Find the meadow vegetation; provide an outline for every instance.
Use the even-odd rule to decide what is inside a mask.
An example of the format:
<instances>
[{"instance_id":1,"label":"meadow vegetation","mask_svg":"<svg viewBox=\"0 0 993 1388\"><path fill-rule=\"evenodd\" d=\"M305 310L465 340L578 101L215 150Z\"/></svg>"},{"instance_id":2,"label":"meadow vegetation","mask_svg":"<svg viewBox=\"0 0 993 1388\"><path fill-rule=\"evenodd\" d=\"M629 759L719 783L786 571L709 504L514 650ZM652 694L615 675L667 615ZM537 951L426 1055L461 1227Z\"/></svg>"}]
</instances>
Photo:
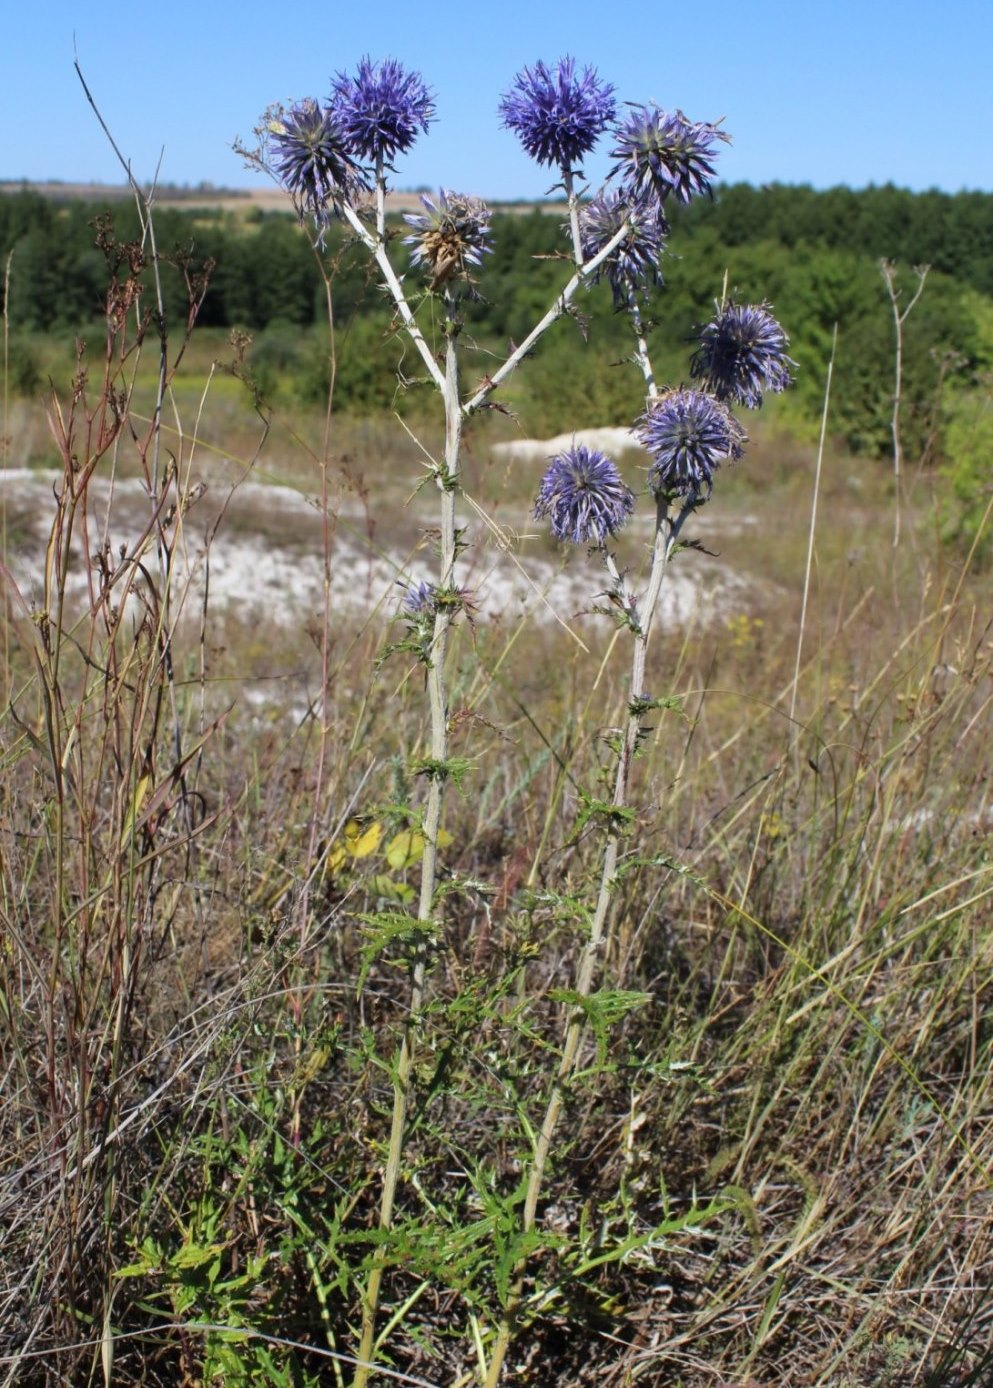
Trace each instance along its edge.
<instances>
[{"instance_id":1,"label":"meadow vegetation","mask_svg":"<svg viewBox=\"0 0 993 1388\"><path fill-rule=\"evenodd\" d=\"M812 190L808 188L731 185L714 199L673 206L665 266L664 329L651 339L659 379L677 381L685 374L685 335L710 314L725 268L730 288L745 298L767 298L790 328L799 371L791 396L775 403L797 436L816 440L831 334L838 323L841 342L832 411L833 436L861 457L891 457L893 325L878 266L884 256L897 262L899 287L913 291L912 265L931 265L926 293L907 326L903 371L905 445L910 456L947 475L940 503L942 523L951 535L971 539L983 507L977 508L991 439L993 362L993 194L914 194L894 188ZM183 322L186 311L186 275L212 265L198 319L200 363L222 356L230 333L247 334L245 361L267 401L284 409L323 404L329 383L326 299L322 270L289 213L168 209L156 213L163 301L171 323ZM9 384L14 393L44 396L50 375L70 372L74 340L81 326L97 323L104 294L102 258L94 242L93 221L108 209L24 192L0 196L0 256L15 255L10 303ZM583 297L586 331L561 331L507 388L507 398L533 436L547 437L573 429L629 422L641 402L636 375L603 364L622 361L628 349L625 326L603 284ZM336 411L359 416L396 409L423 422L432 412L430 393L418 389L408 347L391 327L391 311L347 229L330 227L323 269L333 269L340 350L335 363ZM521 340L561 280L563 204L560 212L494 213L493 253L480 268L478 301L466 307L483 374L508 340ZM113 207L113 225L122 239L138 235L136 211L124 202ZM408 249L396 241L392 251L402 273L407 267ZM397 371L414 380L398 392Z\"/></svg>"},{"instance_id":2,"label":"meadow vegetation","mask_svg":"<svg viewBox=\"0 0 993 1388\"><path fill-rule=\"evenodd\" d=\"M185 550L210 557L246 478L291 487L312 502L313 539L331 575L346 520L373 548L432 549L413 500L446 442L422 374L350 242L333 226L321 252L285 218L238 226L155 216L158 247L192 249L167 266L148 252L147 205L92 227L92 211L2 199L10 287L5 299L3 464L52 475L46 516L25 516L4 486L0 877L0 1384L359 1384L369 1356L378 1383L485 1384L505 1334L504 1382L719 1388L965 1388L993 1378L993 751L993 619L988 590L990 286L954 264L933 272L907 329L904 530L892 545L892 321L875 255L938 260L912 245L838 243L808 190L731 191L677 214L651 338L659 380L685 376L685 338L710 314L724 265L744 296L774 301L799 367L796 393L765 408L744 461L724 468L671 563L692 570L711 549L748 580L731 610L705 608L653 632L644 689L631 688L625 624L611 619L601 569L577 546L561 562L589 572L588 610L539 624L533 610L476 618L470 597L448 639L445 758L433 755L423 630L396 615L400 591L373 594L364 617L289 603L260 623L219 612L178 578ZM625 329L604 286L579 300L589 336L560 322L497 397L505 408L466 422L461 492L525 567L541 542L527 516L539 479L493 447L512 438L631 421L644 399ZM466 374L483 378L568 279L558 217L493 217L493 248L465 310ZM620 842L598 988L583 994L574 980L611 836ZM521 1219L549 1093L562 1108L532 1222ZM623 815L610 797L633 703L641 720ZM647 581L646 533L634 527L616 539L618 562L636 585ZM414 916L426 847L439 858L429 915ZM35 596L12 574L43 524ZM403 1138L389 1219L381 1207L403 1093ZM444 311L426 294L419 321L440 358ZM841 323L822 455L817 438L835 323ZM50 228L90 246L51 259ZM427 829L430 786L446 779L440 824ZM622 459L627 481L645 490L644 455ZM563 1047L578 1016L578 1061L563 1073ZM147 505L126 509L120 484L137 479ZM979 203L947 200L964 225Z\"/></svg>"}]
</instances>

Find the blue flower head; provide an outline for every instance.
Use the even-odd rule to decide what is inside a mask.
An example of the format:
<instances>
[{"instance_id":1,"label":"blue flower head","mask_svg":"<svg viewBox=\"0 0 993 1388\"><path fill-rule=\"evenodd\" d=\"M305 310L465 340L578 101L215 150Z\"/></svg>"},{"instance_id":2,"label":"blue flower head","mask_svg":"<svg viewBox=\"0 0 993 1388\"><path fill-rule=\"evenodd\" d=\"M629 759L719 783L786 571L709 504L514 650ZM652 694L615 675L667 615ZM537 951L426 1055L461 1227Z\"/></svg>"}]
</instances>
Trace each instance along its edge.
<instances>
[{"instance_id":1,"label":"blue flower head","mask_svg":"<svg viewBox=\"0 0 993 1388\"><path fill-rule=\"evenodd\" d=\"M616 132L617 143L611 154L618 161L610 173L621 173L628 189L640 194L653 196L662 202L670 195L687 204L693 196L711 191L711 181L715 175L712 161L715 155L714 142L718 140L729 142L729 137L712 124L689 121L680 110L669 114L652 104L634 108L627 120Z\"/></svg>"},{"instance_id":2,"label":"blue flower head","mask_svg":"<svg viewBox=\"0 0 993 1388\"><path fill-rule=\"evenodd\" d=\"M532 68L525 67L516 76L511 90L503 95L498 108L504 126L515 132L529 155L539 163L563 169L574 169L594 146L615 115L616 105L611 84L601 82L595 69L588 66L578 73L573 58L564 57L551 69L539 60Z\"/></svg>"},{"instance_id":3,"label":"blue flower head","mask_svg":"<svg viewBox=\"0 0 993 1388\"><path fill-rule=\"evenodd\" d=\"M436 201L422 195L423 214L404 214L404 219L415 233L404 238L404 243L413 247L411 258L413 264L424 267L431 275L431 287L435 289L454 278L469 278L470 269L479 267L483 253L491 253L490 211L482 201L476 198L442 189Z\"/></svg>"},{"instance_id":4,"label":"blue flower head","mask_svg":"<svg viewBox=\"0 0 993 1388\"><path fill-rule=\"evenodd\" d=\"M425 131L434 114L431 96L420 74L406 71L397 60L390 58L375 65L367 56L361 60L355 78L339 73L332 81L332 104L342 133L349 147L357 157L374 162L379 159L389 166L398 152L407 152L420 133Z\"/></svg>"},{"instance_id":5,"label":"blue flower head","mask_svg":"<svg viewBox=\"0 0 993 1388\"><path fill-rule=\"evenodd\" d=\"M405 616L416 619L429 615L433 615L436 609L437 587L431 582L423 580L415 583L401 585L406 589L401 604L401 611Z\"/></svg>"},{"instance_id":6,"label":"blue flower head","mask_svg":"<svg viewBox=\"0 0 993 1388\"><path fill-rule=\"evenodd\" d=\"M355 160L335 113L312 99L305 99L269 122L268 131L271 138L273 171L292 195L299 214L312 216L320 229L326 226L333 212L341 211L342 202L351 200L357 192L369 186L364 171Z\"/></svg>"},{"instance_id":7,"label":"blue flower head","mask_svg":"<svg viewBox=\"0 0 993 1388\"><path fill-rule=\"evenodd\" d=\"M631 307L640 293L646 298L651 289L662 284L660 265L668 224L659 204L652 199L636 195L630 197L619 191L607 191L596 196L584 205L580 213L580 237L584 260L590 260L611 241L627 220L631 223L628 234L595 272L594 279L598 283L605 275L612 288L615 308Z\"/></svg>"},{"instance_id":8,"label":"blue flower head","mask_svg":"<svg viewBox=\"0 0 993 1388\"><path fill-rule=\"evenodd\" d=\"M706 498L711 494L714 473L724 458L740 458L743 452L744 432L725 406L703 392L683 388L669 392L651 402L636 426L637 435L653 459L648 479L656 495Z\"/></svg>"},{"instance_id":9,"label":"blue flower head","mask_svg":"<svg viewBox=\"0 0 993 1388\"><path fill-rule=\"evenodd\" d=\"M766 304L741 306L730 302L719 308L714 318L699 334L700 345L691 361L691 374L721 401L733 401L749 408L761 407L764 391L782 392L792 383L791 368L795 365L786 353L788 338Z\"/></svg>"},{"instance_id":10,"label":"blue flower head","mask_svg":"<svg viewBox=\"0 0 993 1388\"><path fill-rule=\"evenodd\" d=\"M446 611L453 618L458 611L464 612L471 622L476 609L473 593L467 588L454 585L442 588L430 581L422 580L416 583L399 582L404 591L399 614L413 625L432 624L437 612Z\"/></svg>"},{"instance_id":11,"label":"blue flower head","mask_svg":"<svg viewBox=\"0 0 993 1388\"><path fill-rule=\"evenodd\" d=\"M626 523L634 507L634 494L621 478L616 465L603 454L580 444L553 458L542 479L534 509L535 518L549 520L552 532L556 538L580 544L601 545Z\"/></svg>"}]
</instances>

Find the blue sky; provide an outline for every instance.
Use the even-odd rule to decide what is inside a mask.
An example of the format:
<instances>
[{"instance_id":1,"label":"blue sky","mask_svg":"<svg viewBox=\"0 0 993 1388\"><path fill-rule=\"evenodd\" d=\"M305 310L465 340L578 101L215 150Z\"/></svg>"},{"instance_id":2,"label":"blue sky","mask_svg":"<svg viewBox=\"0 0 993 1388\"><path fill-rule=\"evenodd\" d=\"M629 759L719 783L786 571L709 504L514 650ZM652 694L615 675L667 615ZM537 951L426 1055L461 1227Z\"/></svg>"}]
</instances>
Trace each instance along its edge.
<instances>
[{"instance_id":1,"label":"blue sky","mask_svg":"<svg viewBox=\"0 0 993 1388\"><path fill-rule=\"evenodd\" d=\"M693 120L724 120L734 144L721 150L717 172L724 181L865 185L890 181L904 187L993 190L993 0L822 0L715 0L695 5L546 0L404 3L393 0L282 0L278 3L166 0L121 6L112 19L106 7L73 0L6 1L0 57L0 105L6 137L0 148L0 179L120 182L119 170L73 72L74 51L104 116L140 181L152 177L162 149L163 181L248 186L256 181L229 147L236 136L246 137L269 102L326 95L332 72L353 69L361 55L392 56L423 74L436 97L437 123L397 167L396 187L445 186L495 199L541 197L550 182L548 172L534 167L494 114L499 97L521 66L570 54L616 85L619 99L681 108ZM589 160L586 173L595 182L608 166L605 152Z\"/></svg>"}]
</instances>

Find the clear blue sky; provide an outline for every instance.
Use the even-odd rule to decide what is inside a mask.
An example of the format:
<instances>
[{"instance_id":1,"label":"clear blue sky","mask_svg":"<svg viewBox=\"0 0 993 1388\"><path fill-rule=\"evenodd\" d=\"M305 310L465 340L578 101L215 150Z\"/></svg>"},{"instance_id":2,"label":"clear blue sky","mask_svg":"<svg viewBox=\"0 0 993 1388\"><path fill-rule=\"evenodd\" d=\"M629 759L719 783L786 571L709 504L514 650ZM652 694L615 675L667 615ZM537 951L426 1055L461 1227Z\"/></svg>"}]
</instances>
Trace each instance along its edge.
<instances>
[{"instance_id":1,"label":"clear blue sky","mask_svg":"<svg viewBox=\"0 0 993 1388\"><path fill-rule=\"evenodd\" d=\"M256 181L229 147L236 136L246 137L269 102L327 95L331 73L353 69L360 56L393 57L422 73L436 97L437 122L398 167L395 186L441 185L495 199L542 196L551 178L533 166L495 115L497 100L521 66L570 54L616 85L619 99L681 108L693 120L724 120L734 143L719 154L719 177L728 181L863 185L890 181L909 188L993 189L993 0L711 0L692 5L546 0L433 0L421 5L386 0L244 0L236 6L211 0L144 0L114 9L80 0L5 0L0 72L0 109L5 137L0 147L0 179L120 182L120 174L73 72L74 50L108 124L141 181L152 177L163 146L163 181L248 186ZM588 161L587 174L595 182L608 166L605 153Z\"/></svg>"}]
</instances>

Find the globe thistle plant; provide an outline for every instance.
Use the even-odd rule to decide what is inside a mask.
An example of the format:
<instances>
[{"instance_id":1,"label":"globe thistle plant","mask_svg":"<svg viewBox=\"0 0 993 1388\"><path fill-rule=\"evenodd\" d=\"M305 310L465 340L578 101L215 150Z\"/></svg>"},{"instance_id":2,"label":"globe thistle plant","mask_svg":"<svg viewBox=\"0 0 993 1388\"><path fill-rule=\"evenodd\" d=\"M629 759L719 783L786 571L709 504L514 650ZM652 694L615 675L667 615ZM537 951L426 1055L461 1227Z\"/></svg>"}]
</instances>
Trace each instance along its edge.
<instances>
[{"instance_id":1,"label":"globe thistle plant","mask_svg":"<svg viewBox=\"0 0 993 1388\"><path fill-rule=\"evenodd\" d=\"M365 172L356 161L346 136L334 111L329 107L322 107L315 99L305 99L269 122L268 131L271 141L273 171L290 193L300 215L311 215L320 229L326 226L333 212L340 212L343 201L349 201L361 190L369 187Z\"/></svg>"},{"instance_id":2,"label":"globe thistle plant","mask_svg":"<svg viewBox=\"0 0 993 1388\"><path fill-rule=\"evenodd\" d=\"M575 444L571 449L553 458L542 479L534 509L535 518L549 520L552 533L556 538L576 543L601 546L626 523L634 508L634 494L623 481L615 464L600 451Z\"/></svg>"},{"instance_id":3,"label":"globe thistle plant","mask_svg":"<svg viewBox=\"0 0 993 1388\"><path fill-rule=\"evenodd\" d=\"M668 114L653 104L633 108L627 122L616 131L617 142L611 156L618 160L611 174L622 173L625 187L641 195L652 195L661 202L671 195L685 204L696 194L709 193L715 172L711 161L715 156L714 142L718 140L729 142L729 138L713 124L689 121L680 110Z\"/></svg>"},{"instance_id":4,"label":"globe thistle plant","mask_svg":"<svg viewBox=\"0 0 993 1388\"><path fill-rule=\"evenodd\" d=\"M646 298L652 288L662 285L660 266L668 225L659 204L651 199L639 196L631 198L618 191L607 191L591 199L582 209L579 220L580 236L584 260L591 260L614 238L628 220L630 224L628 235L597 269L593 277L595 283L606 277L612 288L615 308L631 307L639 293Z\"/></svg>"},{"instance_id":5,"label":"globe thistle plant","mask_svg":"<svg viewBox=\"0 0 993 1388\"><path fill-rule=\"evenodd\" d=\"M407 71L397 60L390 58L375 65L367 56L361 60L355 78L340 73L332 81L332 101L338 124L351 151L358 157L371 162L390 165L398 153L405 152L412 146L419 133L425 132L435 112L431 96L420 74Z\"/></svg>"},{"instance_id":6,"label":"globe thistle plant","mask_svg":"<svg viewBox=\"0 0 993 1388\"><path fill-rule=\"evenodd\" d=\"M364 1270L354 1388L367 1388L396 1321L382 1329L381 1301L396 1294L397 1196L407 1163L410 1106L424 1096L421 1048L432 1006L432 960L446 932L447 900L456 877L445 873L443 815L446 795L471 768L472 759L451 754L457 721L450 685L452 632L462 618L471 625L476 607L472 591L459 585L465 528L459 523L464 426L483 409L588 285L606 278L629 323L648 402L635 433L650 454L648 476L655 514L647 582L629 582L613 541L634 513L635 495L606 454L577 442L549 459L532 510L558 540L588 546L608 577L609 612L632 639L626 718L607 743L617 758L609 804L601 787L606 768L596 767L595 806L604 813L599 885L584 914L571 988L578 1005L564 1008L564 1034L550 1073L545 1112L529 1146L517 1227L519 1251L506 1271L494 1337L487 1347L486 1388L497 1388L533 1282L529 1266L547 1172L580 1066L586 1063L592 1014L588 1008L603 975L635 792L636 759L646 737L648 714L673 702L650 697L647 661L652 624L684 524L710 495L721 462L742 456L745 435L730 406L754 406L791 382L787 339L767 306L724 305L696 336L691 372L696 386L658 392L641 301L662 282L660 265L668 229L666 199L682 203L710 190L721 129L651 105L631 106L618 118L613 87L570 57L521 69L499 101L500 118L539 164L556 168L568 205L572 271L546 311L466 395L462 387L460 293L491 250L491 213L479 199L444 188L405 219L410 261L444 297L442 305L414 300L394 258L396 242L387 229L385 171L428 128L435 109L422 77L392 58L376 63L366 56L353 74L336 75L327 106L311 100L263 117L261 150L246 152L256 165L271 169L321 228L339 212L377 269L396 313L395 329L406 334L439 395L445 425L443 456L426 455L439 500L435 581L404 579L396 606L403 637L388 650L413 653L423 666L426 725L414 769L424 776L423 806L410 814L420 843L417 906L365 917L392 942L399 921L410 970L408 1005L389 1070L393 1101L379 1203L378 1239ZM606 131L612 130L615 186L582 204L580 163ZM310 843L317 846L327 789L322 777L333 720L326 677ZM326 586L322 652L324 674L330 669L333 618ZM302 940L312 934L309 873L299 914ZM375 223L355 205L360 189L375 196ZM325 565L331 562L332 525L324 525ZM322 501L329 506L327 468L323 468ZM398 809L409 799L406 789L394 798Z\"/></svg>"},{"instance_id":7,"label":"globe thistle plant","mask_svg":"<svg viewBox=\"0 0 993 1388\"><path fill-rule=\"evenodd\" d=\"M551 69L540 61L531 68L526 67L516 75L511 90L503 95L498 108L504 125L515 132L529 155L539 163L563 169L574 169L593 148L614 117L616 108L612 85L601 81L595 69L587 65L580 74L572 57L564 57Z\"/></svg>"},{"instance_id":8,"label":"globe thistle plant","mask_svg":"<svg viewBox=\"0 0 993 1388\"><path fill-rule=\"evenodd\" d=\"M732 401L750 408L761 407L764 391L776 393L784 391L792 382L791 368L796 364L785 354L789 339L766 305L738 305L731 301L718 309L714 318L699 334L700 345L691 362L691 373L719 400Z\"/></svg>"},{"instance_id":9,"label":"globe thistle plant","mask_svg":"<svg viewBox=\"0 0 993 1388\"><path fill-rule=\"evenodd\" d=\"M651 403L636 425L637 435L653 459L648 479L656 495L704 499L711 494L714 473L724 458L737 458L742 455L744 436L740 426L723 404L703 392L691 389L680 389L666 393Z\"/></svg>"},{"instance_id":10,"label":"globe thistle plant","mask_svg":"<svg viewBox=\"0 0 993 1388\"><path fill-rule=\"evenodd\" d=\"M421 200L426 212L422 214L405 214L404 219L415 233L404 238L404 243L413 247L411 259L413 264L421 266L431 275L431 287L435 289L455 278L469 278L470 268L478 268L483 254L491 252L490 211L482 201L473 197L442 189L436 201L424 195Z\"/></svg>"}]
</instances>

